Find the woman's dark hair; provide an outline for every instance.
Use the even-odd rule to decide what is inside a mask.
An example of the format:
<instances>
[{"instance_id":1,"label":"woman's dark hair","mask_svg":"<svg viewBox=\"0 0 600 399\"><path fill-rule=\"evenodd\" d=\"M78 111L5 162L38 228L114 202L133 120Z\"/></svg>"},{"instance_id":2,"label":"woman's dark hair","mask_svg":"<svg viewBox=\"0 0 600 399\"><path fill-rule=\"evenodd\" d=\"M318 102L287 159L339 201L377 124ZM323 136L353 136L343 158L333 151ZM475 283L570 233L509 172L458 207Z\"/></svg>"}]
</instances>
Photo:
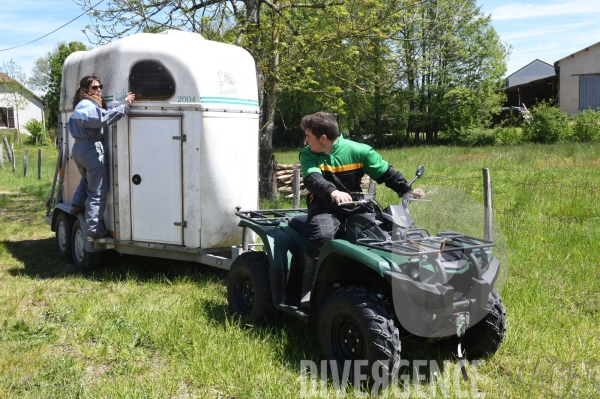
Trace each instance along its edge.
<instances>
[{"instance_id":1,"label":"woman's dark hair","mask_svg":"<svg viewBox=\"0 0 600 399\"><path fill-rule=\"evenodd\" d=\"M80 82L73 98L73 110L82 99L82 92L88 90L93 82L96 81L101 85L100 77L94 75L86 76L82 78ZM102 100L102 108L105 108L104 100Z\"/></svg>"},{"instance_id":2,"label":"woman's dark hair","mask_svg":"<svg viewBox=\"0 0 600 399\"><path fill-rule=\"evenodd\" d=\"M305 116L302 118L300 126L303 130L310 129L313 135L318 138L325 134L328 140L334 140L338 138L339 134L339 128L335 116L331 114L323 112L318 112L314 114Z\"/></svg>"}]
</instances>

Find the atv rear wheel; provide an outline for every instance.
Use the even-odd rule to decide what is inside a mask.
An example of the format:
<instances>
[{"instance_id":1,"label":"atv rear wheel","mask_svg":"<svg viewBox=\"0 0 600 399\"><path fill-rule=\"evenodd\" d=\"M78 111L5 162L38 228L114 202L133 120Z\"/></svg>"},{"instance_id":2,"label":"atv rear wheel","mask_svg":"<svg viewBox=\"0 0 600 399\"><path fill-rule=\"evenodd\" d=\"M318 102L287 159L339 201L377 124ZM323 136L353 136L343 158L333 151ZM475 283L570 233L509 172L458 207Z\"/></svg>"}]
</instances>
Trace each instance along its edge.
<instances>
[{"instance_id":1,"label":"atv rear wheel","mask_svg":"<svg viewBox=\"0 0 600 399\"><path fill-rule=\"evenodd\" d=\"M506 317L506 311L499 294L494 290L490 293L488 302L486 306L488 313L484 318L472 327L468 328L462 340L462 347L465 352L466 357L470 359L478 359L487 357L493 355L499 348L504 339L507 324Z\"/></svg>"},{"instance_id":2,"label":"atv rear wheel","mask_svg":"<svg viewBox=\"0 0 600 399\"><path fill-rule=\"evenodd\" d=\"M267 256L264 252L247 252L240 255L233 263L229 272L227 282L228 300L230 311L235 315L240 317L243 321L252 323L263 322L271 323L275 321L279 313L275 308L272 301L269 272L269 262Z\"/></svg>"},{"instance_id":3,"label":"atv rear wheel","mask_svg":"<svg viewBox=\"0 0 600 399\"><path fill-rule=\"evenodd\" d=\"M400 362L401 343L399 337L399 331L394 323L392 314L381 299L375 294L362 287L343 287L330 296L324 305L324 309L319 320L319 338L323 353L328 360L335 360L338 365L338 370L341 374L346 360L351 361L351 375L357 373L368 376L368 380L373 380L374 372L381 375L387 375L393 379L397 378ZM367 360L367 369L355 370L355 360ZM372 366L381 361L381 371Z\"/></svg>"}]
</instances>

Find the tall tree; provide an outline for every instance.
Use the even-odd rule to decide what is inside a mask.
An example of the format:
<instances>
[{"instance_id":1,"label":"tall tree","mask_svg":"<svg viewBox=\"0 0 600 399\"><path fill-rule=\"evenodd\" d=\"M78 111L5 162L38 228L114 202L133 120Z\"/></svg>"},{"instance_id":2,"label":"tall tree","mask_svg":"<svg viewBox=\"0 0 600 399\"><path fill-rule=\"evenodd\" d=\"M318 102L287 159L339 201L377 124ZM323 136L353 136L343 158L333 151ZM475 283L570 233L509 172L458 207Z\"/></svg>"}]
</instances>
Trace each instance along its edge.
<instances>
[{"instance_id":1,"label":"tall tree","mask_svg":"<svg viewBox=\"0 0 600 399\"><path fill-rule=\"evenodd\" d=\"M289 56L296 53L296 49L304 46L301 27L292 22L292 15L299 10L307 11L314 16L332 6L342 4L342 0L312 0L302 3L291 0L114 0L109 2L104 10L96 10L90 13L94 23L86 29L96 40L99 45L126 35L139 32L165 28L175 28L200 33L210 39L230 38L232 42L247 49L256 60L259 89L260 121L260 134L259 166L260 180L259 191L262 197L276 196L277 192L274 175L275 162L272 147L274 124L277 100L281 90L282 69L292 70L292 63L300 61ZM90 0L76 0L81 5L88 8L92 5ZM295 47L295 51L289 51L290 47Z\"/></svg>"},{"instance_id":2,"label":"tall tree","mask_svg":"<svg viewBox=\"0 0 600 399\"><path fill-rule=\"evenodd\" d=\"M5 76L0 81L0 96L3 102L6 104L16 112L16 127L18 132L20 133L20 125L19 110L25 110L30 100L33 95L30 90L25 87L27 80L26 76L21 67L19 66L11 59L9 62L4 62L0 68L0 73ZM19 141L23 141L19 133Z\"/></svg>"},{"instance_id":3,"label":"tall tree","mask_svg":"<svg viewBox=\"0 0 600 399\"><path fill-rule=\"evenodd\" d=\"M57 127L59 111L60 94L62 79L63 64L67 57L72 53L78 51L87 51L86 45L80 42L69 42L68 44L60 41L52 52L48 52L46 56L38 58L35 62L33 70L33 75L29 81L30 86L39 91L44 92L43 99L47 103L46 120L47 127Z\"/></svg>"},{"instance_id":4,"label":"tall tree","mask_svg":"<svg viewBox=\"0 0 600 399\"><path fill-rule=\"evenodd\" d=\"M439 131L455 130L465 127L484 124L490 119L492 113L501 106L502 94L498 93L506 67L506 60L509 50L502 45L497 34L491 24L490 18L482 15L474 0L428 0L415 4L409 14L418 16L414 24L407 25L397 33L400 41L396 51L404 62L398 66L398 74L403 75L403 89L398 94L407 101L410 114L407 131L407 135L414 134L414 141L418 142L422 135L427 142L435 142Z\"/></svg>"}]
</instances>

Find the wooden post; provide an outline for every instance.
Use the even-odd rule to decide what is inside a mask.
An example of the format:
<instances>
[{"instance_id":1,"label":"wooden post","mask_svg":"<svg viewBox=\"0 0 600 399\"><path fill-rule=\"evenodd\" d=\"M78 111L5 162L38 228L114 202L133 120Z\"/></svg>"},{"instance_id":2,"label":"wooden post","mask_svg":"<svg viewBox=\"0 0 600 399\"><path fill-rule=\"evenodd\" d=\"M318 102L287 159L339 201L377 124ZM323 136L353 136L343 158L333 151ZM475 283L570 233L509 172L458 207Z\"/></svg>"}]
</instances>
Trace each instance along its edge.
<instances>
[{"instance_id":1,"label":"wooden post","mask_svg":"<svg viewBox=\"0 0 600 399\"><path fill-rule=\"evenodd\" d=\"M16 170L16 159L14 151L14 143L11 143L11 147L12 171L15 172Z\"/></svg>"},{"instance_id":2,"label":"wooden post","mask_svg":"<svg viewBox=\"0 0 600 399\"><path fill-rule=\"evenodd\" d=\"M377 183L374 179L370 178L369 183L368 192L369 194L373 194L374 198L376 197L376 191Z\"/></svg>"},{"instance_id":3,"label":"wooden post","mask_svg":"<svg viewBox=\"0 0 600 399\"><path fill-rule=\"evenodd\" d=\"M484 239L494 241L494 233L493 226L494 222L493 207L493 195L492 186L489 168L482 168L483 176L484 200Z\"/></svg>"},{"instance_id":4,"label":"wooden post","mask_svg":"<svg viewBox=\"0 0 600 399\"><path fill-rule=\"evenodd\" d=\"M25 151L23 161L23 165L24 177L27 177L28 173L28 156L29 152L28 149L25 149Z\"/></svg>"},{"instance_id":5,"label":"wooden post","mask_svg":"<svg viewBox=\"0 0 600 399\"><path fill-rule=\"evenodd\" d=\"M293 174L293 205L294 209L299 209L300 207L300 169L294 169Z\"/></svg>"},{"instance_id":6,"label":"wooden post","mask_svg":"<svg viewBox=\"0 0 600 399\"><path fill-rule=\"evenodd\" d=\"M40 148L38 148L38 179L41 179L42 177L42 149Z\"/></svg>"},{"instance_id":7,"label":"wooden post","mask_svg":"<svg viewBox=\"0 0 600 399\"><path fill-rule=\"evenodd\" d=\"M0 142L0 168L4 167L3 166L4 160L4 158L2 150L2 142Z\"/></svg>"},{"instance_id":8,"label":"wooden post","mask_svg":"<svg viewBox=\"0 0 600 399\"><path fill-rule=\"evenodd\" d=\"M6 136L3 136L3 140L6 152L8 159L8 160L12 165L12 159L10 147L8 140Z\"/></svg>"}]
</instances>

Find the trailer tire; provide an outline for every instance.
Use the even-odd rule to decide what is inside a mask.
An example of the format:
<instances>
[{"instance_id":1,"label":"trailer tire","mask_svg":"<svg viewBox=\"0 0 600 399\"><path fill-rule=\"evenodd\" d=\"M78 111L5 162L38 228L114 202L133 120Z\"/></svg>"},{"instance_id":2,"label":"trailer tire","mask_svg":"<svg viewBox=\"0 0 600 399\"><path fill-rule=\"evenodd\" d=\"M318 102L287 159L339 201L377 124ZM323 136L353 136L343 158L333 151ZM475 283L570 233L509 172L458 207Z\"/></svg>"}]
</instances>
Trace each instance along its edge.
<instances>
[{"instance_id":1,"label":"trailer tire","mask_svg":"<svg viewBox=\"0 0 600 399\"><path fill-rule=\"evenodd\" d=\"M506 316L506 311L499 294L494 289L490 294L486 307L488 310L488 314L476 324L467 330L464 335L462 341L462 347L466 357L473 360L485 358L494 354L499 348L504 339L507 325ZM457 344L457 338L453 338L454 342Z\"/></svg>"},{"instance_id":2,"label":"trailer tire","mask_svg":"<svg viewBox=\"0 0 600 399\"><path fill-rule=\"evenodd\" d=\"M85 237L83 229L81 227L79 219L76 219L73 225L72 236L72 258L73 262L77 268L88 270L89 269L97 269L101 264L103 256L103 252L89 252L85 250Z\"/></svg>"},{"instance_id":3,"label":"trailer tire","mask_svg":"<svg viewBox=\"0 0 600 399\"><path fill-rule=\"evenodd\" d=\"M354 380L353 376L356 372L354 368L357 360L367 360L367 369L358 370L359 374L366 375L368 385L376 379L372 372L388 376L387 381L393 382L397 379L400 363L401 342L399 336L399 330L395 325L392 312L376 294L361 287L350 286L339 289L328 298L323 307L323 311L318 324L320 344L326 359L337 361L338 371L341 375L347 361L350 361L350 381Z\"/></svg>"},{"instance_id":4,"label":"trailer tire","mask_svg":"<svg viewBox=\"0 0 600 399\"><path fill-rule=\"evenodd\" d=\"M70 261L72 258L72 235L74 218L62 211L58 211L56 215L56 230L55 241L59 257L65 260Z\"/></svg>"},{"instance_id":5,"label":"trailer tire","mask_svg":"<svg viewBox=\"0 0 600 399\"><path fill-rule=\"evenodd\" d=\"M263 252L253 251L241 254L233 263L229 272L227 280L227 295L230 311L245 322L252 323L259 323L261 322L272 323L278 318L279 313L272 303L272 298L269 273L269 261L267 255Z\"/></svg>"}]
</instances>

